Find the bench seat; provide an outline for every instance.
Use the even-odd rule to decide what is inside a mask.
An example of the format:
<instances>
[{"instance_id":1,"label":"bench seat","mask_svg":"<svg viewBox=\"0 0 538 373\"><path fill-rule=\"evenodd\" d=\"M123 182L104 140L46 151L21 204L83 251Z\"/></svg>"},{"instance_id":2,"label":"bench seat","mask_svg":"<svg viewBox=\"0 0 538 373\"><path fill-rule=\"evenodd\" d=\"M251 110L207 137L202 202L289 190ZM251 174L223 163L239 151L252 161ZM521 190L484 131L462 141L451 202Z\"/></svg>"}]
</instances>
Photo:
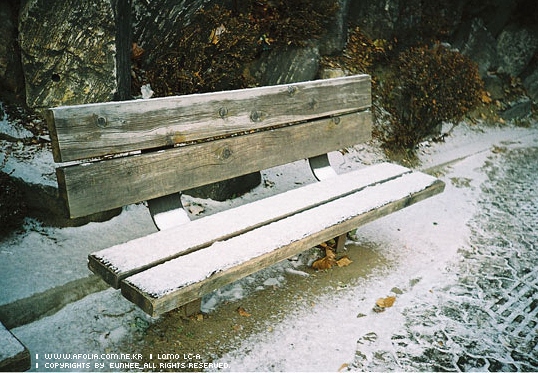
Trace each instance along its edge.
<instances>
[{"instance_id":1,"label":"bench seat","mask_svg":"<svg viewBox=\"0 0 538 373\"><path fill-rule=\"evenodd\" d=\"M172 229L163 230L131 241L127 244L116 245L89 255L89 268L116 289L120 287L120 281L129 276L174 258L210 245L216 241L221 241L247 231L354 192L371 185L397 177L409 172L408 168L388 163L384 163L328 179L264 199L189 222Z\"/></svg>"},{"instance_id":2,"label":"bench seat","mask_svg":"<svg viewBox=\"0 0 538 373\"><path fill-rule=\"evenodd\" d=\"M321 242L341 235L359 226L443 191L444 183L431 176L396 165L383 163L334 177L197 220L91 254L89 265L94 272L98 273L114 287L121 287L122 294L149 314L155 316L189 303L218 288L301 252Z\"/></svg>"}]
</instances>

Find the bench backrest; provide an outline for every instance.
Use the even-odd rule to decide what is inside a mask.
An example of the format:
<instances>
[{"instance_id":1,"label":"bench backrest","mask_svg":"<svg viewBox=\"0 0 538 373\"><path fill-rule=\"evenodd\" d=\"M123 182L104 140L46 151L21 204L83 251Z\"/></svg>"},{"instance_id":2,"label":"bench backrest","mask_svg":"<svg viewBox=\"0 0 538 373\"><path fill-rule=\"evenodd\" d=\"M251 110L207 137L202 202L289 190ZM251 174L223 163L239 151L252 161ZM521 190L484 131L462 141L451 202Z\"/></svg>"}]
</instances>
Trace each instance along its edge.
<instances>
[{"instance_id":1,"label":"bench backrest","mask_svg":"<svg viewBox=\"0 0 538 373\"><path fill-rule=\"evenodd\" d=\"M46 115L52 141L54 160L60 164L57 171L60 194L66 202L70 217L74 218L166 195L325 153L364 142L371 138L371 84L369 75L354 76L248 89L162 98L68 106L49 109Z\"/></svg>"}]
</instances>

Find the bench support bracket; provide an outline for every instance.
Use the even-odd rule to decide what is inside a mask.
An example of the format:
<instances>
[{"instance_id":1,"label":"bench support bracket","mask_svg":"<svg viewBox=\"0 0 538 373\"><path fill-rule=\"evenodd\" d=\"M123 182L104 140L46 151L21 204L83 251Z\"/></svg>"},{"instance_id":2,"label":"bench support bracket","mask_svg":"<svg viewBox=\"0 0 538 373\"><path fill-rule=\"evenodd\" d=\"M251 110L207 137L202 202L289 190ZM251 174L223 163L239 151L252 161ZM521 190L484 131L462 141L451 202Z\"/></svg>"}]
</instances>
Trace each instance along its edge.
<instances>
[{"instance_id":1,"label":"bench support bracket","mask_svg":"<svg viewBox=\"0 0 538 373\"><path fill-rule=\"evenodd\" d=\"M316 179L319 181L332 177L337 176L337 174L333 167L332 167L328 158L328 154L323 154L318 156L309 158L310 167Z\"/></svg>"},{"instance_id":2,"label":"bench support bracket","mask_svg":"<svg viewBox=\"0 0 538 373\"><path fill-rule=\"evenodd\" d=\"M153 199L147 201L150 212L154 223L159 230L162 230L170 228L189 222L190 219L181 202L181 193L175 193L173 194L167 195Z\"/></svg>"},{"instance_id":3,"label":"bench support bracket","mask_svg":"<svg viewBox=\"0 0 538 373\"><path fill-rule=\"evenodd\" d=\"M338 175L330 163L327 153L314 157L308 159L310 167L316 179L319 181L321 181ZM345 247L344 246L347 238L347 234L344 234L334 238L336 245L336 252L340 252L344 251Z\"/></svg>"}]
</instances>

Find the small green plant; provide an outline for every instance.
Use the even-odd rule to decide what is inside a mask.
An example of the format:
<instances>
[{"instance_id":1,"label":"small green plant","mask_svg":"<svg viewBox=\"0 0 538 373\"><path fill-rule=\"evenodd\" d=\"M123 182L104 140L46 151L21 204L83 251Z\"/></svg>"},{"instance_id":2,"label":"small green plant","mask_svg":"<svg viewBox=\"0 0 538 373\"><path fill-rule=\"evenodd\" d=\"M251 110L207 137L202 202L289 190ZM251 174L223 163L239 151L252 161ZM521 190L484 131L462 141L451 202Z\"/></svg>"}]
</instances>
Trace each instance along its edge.
<instances>
[{"instance_id":1,"label":"small green plant","mask_svg":"<svg viewBox=\"0 0 538 373\"><path fill-rule=\"evenodd\" d=\"M401 146L405 148L413 148L426 137L433 134L435 129L444 121L459 121L474 107L479 104L483 93L483 84L476 64L465 56L444 46L437 44L433 48L421 47L411 48L401 53L392 67L392 71L382 83L379 88L380 107L377 108L376 117L382 129L382 138L389 145Z\"/></svg>"}]
</instances>

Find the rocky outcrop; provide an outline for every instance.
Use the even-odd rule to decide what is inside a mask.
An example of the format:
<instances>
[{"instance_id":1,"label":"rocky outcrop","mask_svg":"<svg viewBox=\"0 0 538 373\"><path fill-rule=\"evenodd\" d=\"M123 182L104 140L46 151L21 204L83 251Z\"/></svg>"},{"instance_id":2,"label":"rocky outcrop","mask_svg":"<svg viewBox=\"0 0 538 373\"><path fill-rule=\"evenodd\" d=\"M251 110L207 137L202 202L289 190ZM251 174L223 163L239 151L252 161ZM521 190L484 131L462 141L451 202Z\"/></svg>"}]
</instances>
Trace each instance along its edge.
<instances>
[{"instance_id":1,"label":"rocky outcrop","mask_svg":"<svg viewBox=\"0 0 538 373\"><path fill-rule=\"evenodd\" d=\"M26 92L26 102L30 107L39 108L57 105L130 98L128 94L121 94L129 84L131 41L145 50L144 60L146 64L151 63L155 49L161 51L176 45L180 30L191 23L198 10L216 5L245 8L242 3L231 0L156 0L151 2L140 0L97 0L93 2L25 0L20 7L17 0L11 0L0 3L0 30L7 40L0 48L0 76L6 92ZM531 20L536 17L537 7L532 0L482 0L470 4L465 0L432 2L391 0L381 2L374 0L336 0L339 6L338 11L326 21L326 31L322 37L309 43L312 49L302 49L306 69L314 69L315 61L309 56L314 50L321 56L339 54L345 46L348 25L358 26L372 39L398 40L402 45L411 45L429 33L443 42L449 42L478 62L483 77L490 71L502 72L514 76L524 75L525 87L535 87L533 70L528 69L538 45L538 33ZM278 58L275 53L265 59L287 59L290 53L300 53L281 47ZM294 68L298 65L281 63L278 68ZM117 32L127 22L127 31ZM19 6L18 35L16 16ZM263 82L276 81L268 76ZM118 11L119 4L123 4L123 11ZM290 72L280 71L282 77ZM24 69L24 80L20 75Z\"/></svg>"},{"instance_id":2,"label":"rocky outcrop","mask_svg":"<svg viewBox=\"0 0 538 373\"><path fill-rule=\"evenodd\" d=\"M321 56L317 47L313 46L302 47L289 46L280 48L273 49L254 64L251 75L256 76L258 81L263 85L272 85L293 83L303 81L313 80L317 76Z\"/></svg>"},{"instance_id":3,"label":"rocky outcrop","mask_svg":"<svg viewBox=\"0 0 538 373\"><path fill-rule=\"evenodd\" d=\"M497 50L500 62L499 71L514 77L520 76L526 68L533 57L538 50L538 32L534 32L526 27L521 27L515 24L511 24L502 31L497 39Z\"/></svg>"},{"instance_id":4,"label":"rocky outcrop","mask_svg":"<svg viewBox=\"0 0 538 373\"><path fill-rule=\"evenodd\" d=\"M6 0L0 3L0 90L3 99L38 109L62 105L130 99L131 55L133 42L144 50L144 64L150 64L168 48L172 54L183 29L192 22L197 11L217 5L233 8L236 12L248 10L248 3L235 0L97 0L89 2L70 0ZM324 56L340 54L345 46L348 26L358 27L371 39L397 40L400 48L435 39L458 49L475 61L492 99L503 100L508 82L521 80L526 91L515 97L507 98L501 114L508 120L529 115L533 102L538 104L538 28L535 23L538 18L538 6L535 0L481 0L470 2L465 0L428 2L417 0L336 0L339 6L336 13L323 22L327 32L300 45L268 46L249 66L249 73L262 85L281 84L314 79L332 70L320 71L320 62ZM200 189L198 195L222 200L246 191L259 183L259 173L229 182ZM259 0L260 11L273 0ZM46 198L55 193L49 191Z\"/></svg>"},{"instance_id":5,"label":"rocky outcrop","mask_svg":"<svg viewBox=\"0 0 538 373\"><path fill-rule=\"evenodd\" d=\"M116 72L116 25L111 0L99 0L88 2L81 2L73 0L28 0L21 9L19 21L19 36L23 70L25 79L26 99L28 106L35 108L43 108L67 104L77 104L112 100L117 91Z\"/></svg>"},{"instance_id":6,"label":"rocky outcrop","mask_svg":"<svg viewBox=\"0 0 538 373\"><path fill-rule=\"evenodd\" d=\"M486 78L488 71L496 71L500 65L497 49L497 43L495 38L486 26L483 20L479 18L475 18L461 28L453 43L454 46L477 63L481 76Z\"/></svg>"},{"instance_id":7,"label":"rocky outcrop","mask_svg":"<svg viewBox=\"0 0 538 373\"><path fill-rule=\"evenodd\" d=\"M181 29L187 26L191 21L195 13L200 9L202 5L209 2L206 0L156 0L152 1L138 0L133 0L133 23L132 27L133 37L133 41L146 51L145 59L147 63L151 63L155 57L152 53L154 50L166 48L173 50L173 46L177 44ZM218 3L216 0L211 3Z\"/></svg>"}]
</instances>

